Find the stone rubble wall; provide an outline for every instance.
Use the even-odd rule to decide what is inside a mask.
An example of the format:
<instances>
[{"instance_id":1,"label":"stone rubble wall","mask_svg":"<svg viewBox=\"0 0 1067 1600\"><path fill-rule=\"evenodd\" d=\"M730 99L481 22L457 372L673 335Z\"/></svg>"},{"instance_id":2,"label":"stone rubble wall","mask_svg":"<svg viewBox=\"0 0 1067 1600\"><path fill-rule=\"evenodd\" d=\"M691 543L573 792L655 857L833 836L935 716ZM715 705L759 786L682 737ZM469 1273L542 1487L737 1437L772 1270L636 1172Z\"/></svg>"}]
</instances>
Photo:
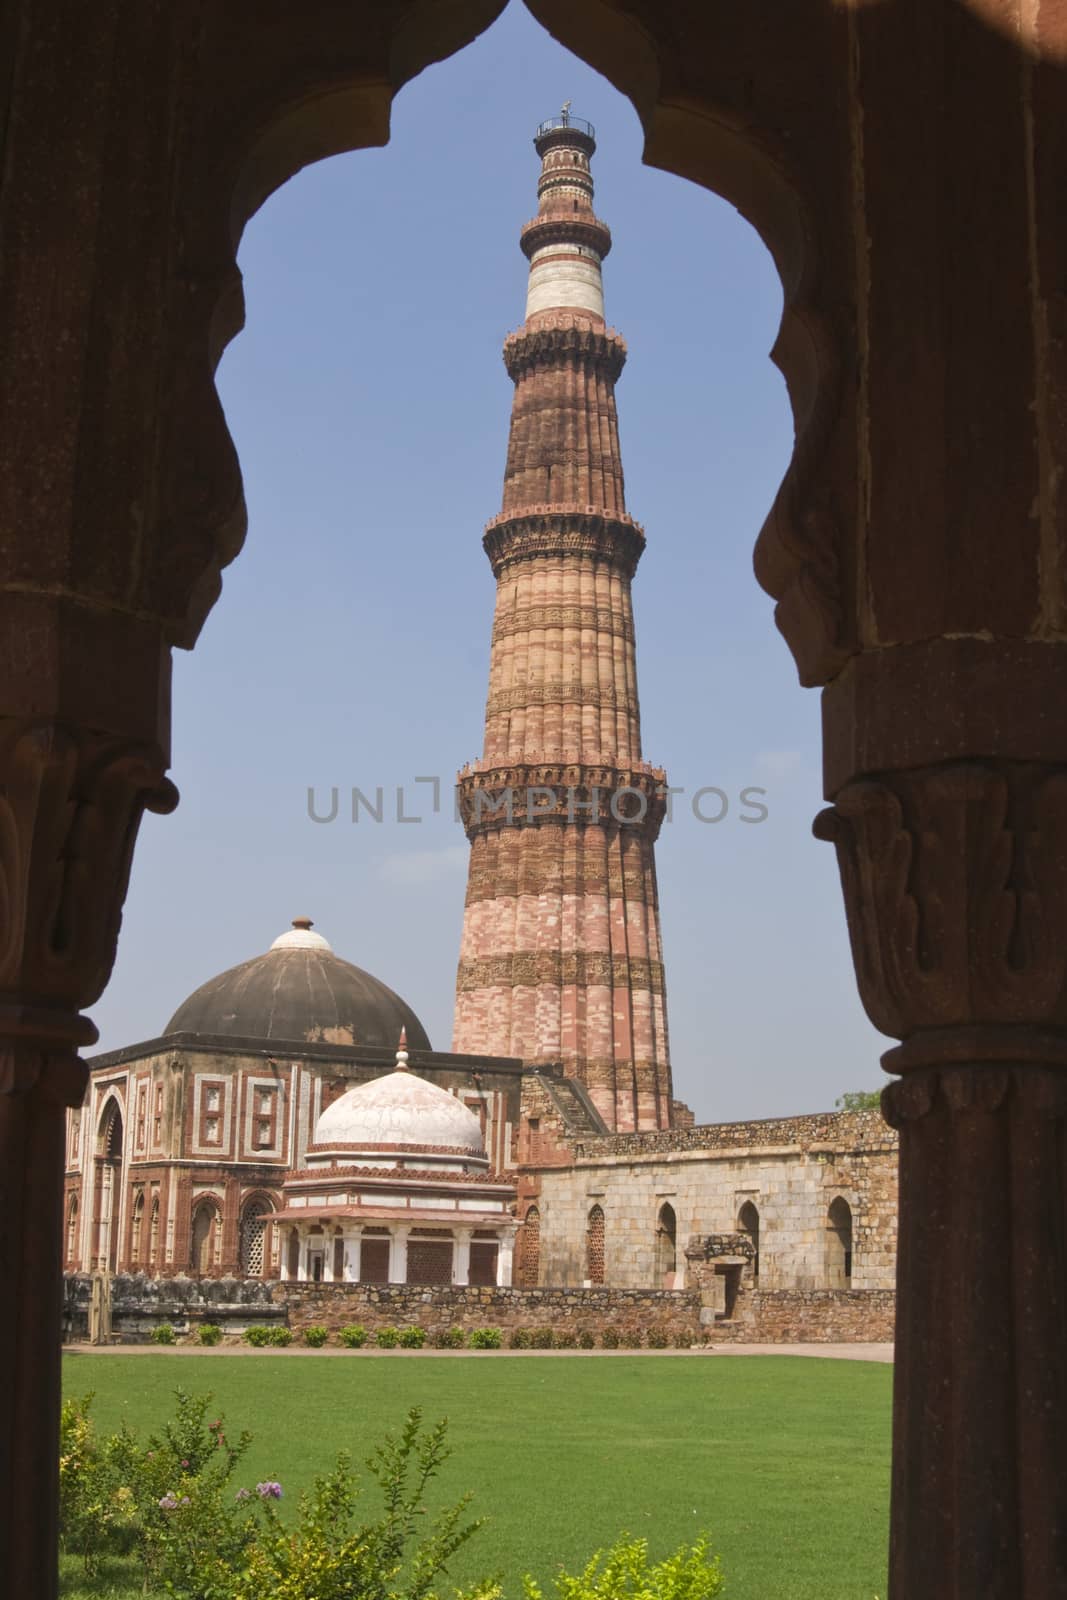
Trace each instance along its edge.
<instances>
[{"instance_id":1,"label":"stone rubble wall","mask_svg":"<svg viewBox=\"0 0 1067 1600\"><path fill-rule=\"evenodd\" d=\"M286 1282L274 1285L275 1300L287 1307L289 1325L296 1333L310 1325L322 1325L334 1331L348 1324L360 1324L372 1332L381 1327L422 1326L430 1335L452 1325L466 1329L496 1327L506 1332L515 1328L549 1328L576 1333L587 1330L599 1336L608 1327L620 1333L646 1332L651 1325L664 1330L669 1338L688 1333L696 1343L702 1335L700 1293L693 1291L675 1291L595 1289L427 1288L413 1286Z\"/></svg>"},{"instance_id":2,"label":"stone rubble wall","mask_svg":"<svg viewBox=\"0 0 1067 1600\"><path fill-rule=\"evenodd\" d=\"M717 1321L708 1331L714 1341L780 1344L803 1343L888 1343L894 1340L895 1292L891 1290L823 1290L754 1292L739 1297L737 1312L730 1321Z\"/></svg>"}]
</instances>

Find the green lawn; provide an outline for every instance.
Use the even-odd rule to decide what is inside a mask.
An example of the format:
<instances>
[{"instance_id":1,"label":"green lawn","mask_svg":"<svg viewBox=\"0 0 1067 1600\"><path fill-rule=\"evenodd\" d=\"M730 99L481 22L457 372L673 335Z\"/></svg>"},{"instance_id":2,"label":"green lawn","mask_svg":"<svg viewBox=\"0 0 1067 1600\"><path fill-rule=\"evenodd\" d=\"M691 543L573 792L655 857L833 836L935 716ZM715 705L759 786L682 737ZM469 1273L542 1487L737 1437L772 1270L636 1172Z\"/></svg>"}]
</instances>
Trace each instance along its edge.
<instances>
[{"instance_id":1,"label":"green lawn","mask_svg":"<svg viewBox=\"0 0 1067 1600\"><path fill-rule=\"evenodd\" d=\"M453 1455L444 1475L441 1498L475 1490L475 1508L492 1519L468 1546L453 1575L460 1582L484 1571L503 1570L508 1600L519 1600L518 1577L527 1570L546 1580L560 1562L572 1568L622 1530L647 1536L655 1556L707 1529L723 1561L729 1600L869 1600L885 1594L891 1367L876 1364L803 1358L707 1356L519 1359L496 1354L473 1359L191 1355L101 1356L75 1354L64 1358L65 1393L94 1392L97 1424L108 1431L124 1418L138 1431L147 1431L166 1415L175 1386L212 1393L232 1435L246 1426L256 1437L240 1481L279 1478L289 1500L345 1446L359 1459L416 1404L428 1421L448 1416ZM91 1591L81 1586L77 1565L66 1564L64 1596L105 1595L132 1600L140 1585L124 1586L121 1572Z\"/></svg>"}]
</instances>

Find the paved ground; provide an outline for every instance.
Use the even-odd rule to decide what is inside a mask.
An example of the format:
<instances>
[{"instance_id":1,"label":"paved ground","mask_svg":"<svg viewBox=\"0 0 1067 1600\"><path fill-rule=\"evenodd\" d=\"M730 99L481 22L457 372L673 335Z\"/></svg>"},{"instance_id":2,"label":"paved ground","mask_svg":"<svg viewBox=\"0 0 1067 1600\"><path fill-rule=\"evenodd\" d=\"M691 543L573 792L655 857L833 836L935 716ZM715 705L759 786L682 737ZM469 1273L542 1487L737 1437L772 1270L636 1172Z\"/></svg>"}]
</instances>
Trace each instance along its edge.
<instances>
[{"instance_id":1,"label":"paved ground","mask_svg":"<svg viewBox=\"0 0 1067 1600\"><path fill-rule=\"evenodd\" d=\"M610 1350L504 1351L388 1350L366 1348L356 1351L336 1347L314 1350L296 1345L283 1349L276 1347L254 1349L243 1344L206 1347L197 1345L113 1344L98 1347L82 1343L63 1347L66 1355L187 1355L256 1357L282 1354L292 1357L340 1357L421 1359L426 1358L492 1359L501 1355L530 1359L557 1356L594 1359L636 1356L650 1358L692 1355L794 1356L892 1363L894 1347L890 1344L721 1344L684 1350Z\"/></svg>"}]
</instances>

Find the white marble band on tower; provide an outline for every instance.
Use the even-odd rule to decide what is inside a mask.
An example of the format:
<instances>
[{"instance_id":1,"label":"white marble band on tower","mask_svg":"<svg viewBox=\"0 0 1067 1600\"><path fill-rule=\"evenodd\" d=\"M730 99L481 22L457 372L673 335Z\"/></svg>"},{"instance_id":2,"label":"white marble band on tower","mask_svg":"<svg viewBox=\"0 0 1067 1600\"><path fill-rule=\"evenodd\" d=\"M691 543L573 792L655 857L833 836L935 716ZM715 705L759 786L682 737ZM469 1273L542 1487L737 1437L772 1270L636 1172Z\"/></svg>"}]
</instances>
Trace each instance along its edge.
<instances>
[{"instance_id":1,"label":"white marble band on tower","mask_svg":"<svg viewBox=\"0 0 1067 1600\"><path fill-rule=\"evenodd\" d=\"M600 258L591 251L575 245L557 244L547 246L536 252L531 262L525 313L527 318L540 312L556 309L585 309L603 320L604 306Z\"/></svg>"}]
</instances>

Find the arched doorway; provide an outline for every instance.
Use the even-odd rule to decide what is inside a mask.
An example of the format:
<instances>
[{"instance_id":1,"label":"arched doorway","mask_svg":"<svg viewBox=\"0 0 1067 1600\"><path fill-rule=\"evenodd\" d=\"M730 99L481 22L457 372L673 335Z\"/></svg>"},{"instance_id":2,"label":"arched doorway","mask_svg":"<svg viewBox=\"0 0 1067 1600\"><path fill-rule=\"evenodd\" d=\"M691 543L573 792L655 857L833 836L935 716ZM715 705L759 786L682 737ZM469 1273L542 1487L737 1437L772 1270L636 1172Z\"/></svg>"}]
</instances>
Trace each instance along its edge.
<instances>
[{"instance_id":1,"label":"arched doorway","mask_svg":"<svg viewBox=\"0 0 1067 1600\"><path fill-rule=\"evenodd\" d=\"M738 1217L738 1231L747 1236L752 1246L752 1254L750 1267L753 1286L758 1285L760 1272L760 1219L758 1209L752 1201L746 1201L740 1209Z\"/></svg>"},{"instance_id":2,"label":"arched doorway","mask_svg":"<svg viewBox=\"0 0 1067 1600\"><path fill-rule=\"evenodd\" d=\"M656 1259L655 1288L674 1288L677 1269L677 1227L675 1210L668 1201L661 1205L657 1218L655 1255Z\"/></svg>"},{"instance_id":3,"label":"arched doorway","mask_svg":"<svg viewBox=\"0 0 1067 1600\"><path fill-rule=\"evenodd\" d=\"M93 1269L113 1274L117 1271L119 1256L119 1221L123 1144L123 1119L119 1102L113 1097L106 1102L98 1127L94 1180L94 1229Z\"/></svg>"},{"instance_id":4,"label":"arched doorway","mask_svg":"<svg viewBox=\"0 0 1067 1600\"><path fill-rule=\"evenodd\" d=\"M853 1252L853 1220L851 1208L846 1200L839 1196L832 1201L828 1212L826 1241L827 1283L830 1288L847 1288L851 1287Z\"/></svg>"},{"instance_id":5,"label":"arched doorway","mask_svg":"<svg viewBox=\"0 0 1067 1600\"><path fill-rule=\"evenodd\" d=\"M66 1262L69 1269L75 1270L77 1266L79 1207L78 1195L72 1195L69 1202L67 1217L66 1240Z\"/></svg>"},{"instance_id":6,"label":"arched doorway","mask_svg":"<svg viewBox=\"0 0 1067 1600\"><path fill-rule=\"evenodd\" d=\"M190 1262L193 1273L197 1275L207 1275L217 1265L221 1243L221 1216L215 1200L206 1200L199 1203L194 1210L191 1233Z\"/></svg>"}]
</instances>

